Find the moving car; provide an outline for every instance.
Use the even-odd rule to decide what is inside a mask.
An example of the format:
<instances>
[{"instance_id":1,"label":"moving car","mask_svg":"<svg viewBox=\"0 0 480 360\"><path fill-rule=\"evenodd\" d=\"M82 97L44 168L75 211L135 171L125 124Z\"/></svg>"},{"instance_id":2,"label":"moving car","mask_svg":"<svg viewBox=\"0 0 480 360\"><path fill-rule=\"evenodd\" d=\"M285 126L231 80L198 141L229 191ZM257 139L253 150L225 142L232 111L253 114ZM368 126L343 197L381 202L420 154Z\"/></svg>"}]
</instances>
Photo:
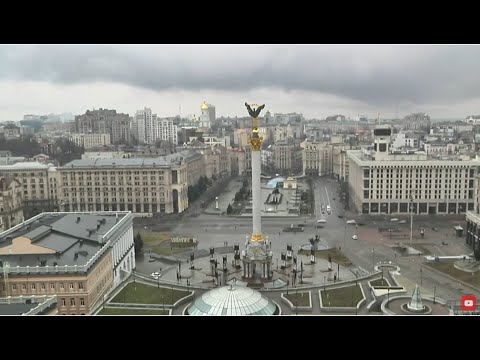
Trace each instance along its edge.
<instances>
[{"instance_id":1,"label":"moving car","mask_svg":"<svg viewBox=\"0 0 480 360\"><path fill-rule=\"evenodd\" d=\"M156 280L160 277L160 273L158 272L154 272L150 275Z\"/></svg>"},{"instance_id":2,"label":"moving car","mask_svg":"<svg viewBox=\"0 0 480 360\"><path fill-rule=\"evenodd\" d=\"M357 235L353 235L352 238L354 240L358 240L358 239Z\"/></svg>"},{"instance_id":3,"label":"moving car","mask_svg":"<svg viewBox=\"0 0 480 360\"><path fill-rule=\"evenodd\" d=\"M330 214L331 213L331 209L330 205L327 205L326 208L327 213Z\"/></svg>"},{"instance_id":4,"label":"moving car","mask_svg":"<svg viewBox=\"0 0 480 360\"><path fill-rule=\"evenodd\" d=\"M351 224L355 225L356 224L356 220L349 220L345 223L347 224Z\"/></svg>"},{"instance_id":5,"label":"moving car","mask_svg":"<svg viewBox=\"0 0 480 360\"><path fill-rule=\"evenodd\" d=\"M326 223L327 222L326 219L322 219L324 218L317 220L317 223Z\"/></svg>"}]
</instances>

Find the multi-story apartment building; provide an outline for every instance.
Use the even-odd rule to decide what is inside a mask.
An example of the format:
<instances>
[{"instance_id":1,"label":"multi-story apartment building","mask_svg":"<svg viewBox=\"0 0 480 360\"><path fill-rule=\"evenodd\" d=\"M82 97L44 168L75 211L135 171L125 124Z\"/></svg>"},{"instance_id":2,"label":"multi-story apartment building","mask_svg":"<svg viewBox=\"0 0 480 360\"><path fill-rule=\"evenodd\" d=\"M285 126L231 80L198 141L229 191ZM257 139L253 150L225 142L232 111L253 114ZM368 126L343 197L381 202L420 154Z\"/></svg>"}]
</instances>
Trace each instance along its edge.
<instances>
[{"instance_id":1,"label":"multi-story apartment building","mask_svg":"<svg viewBox=\"0 0 480 360\"><path fill-rule=\"evenodd\" d=\"M101 147L106 146L111 144L111 139L109 133L90 133L86 134L82 133L80 134L71 134L69 139L73 142L78 146L87 149Z\"/></svg>"},{"instance_id":2,"label":"multi-story apartment building","mask_svg":"<svg viewBox=\"0 0 480 360\"><path fill-rule=\"evenodd\" d=\"M283 172L286 171L291 172L293 164L293 157L294 147L293 143L290 144L285 141L279 142L272 146L273 151L273 155L274 167L275 171Z\"/></svg>"},{"instance_id":3,"label":"multi-story apartment building","mask_svg":"<svg viewBox=\"0 0 480 360\"><path fill-rule=\"evenodd\" d=\"M21 184L19 181L11 176L7 176L3 177L0 177L0 214L3 231L17 225L23 221L23 192Z\"/></svg>"},{"instance_id":4,"label":"multi-story apartment building","mask_svg":"<svg viewBox=\"0 0 480 360\"><path fill-rule=\"evenodd\" d=\"M232 176L243 175L246 173L246 150L241 148L234 148L230 149L227 149L228 152L230 157L230 172Z\"/></svg>"},{"instance_id":5,"label":"multi-story apartment building","mask_svg":"<svg viewBox=\"0 0 480 360\"><path fill-rule=\"evenodd\" d=\"M87 110L85 114L81 115L75 116L76 133L87 134L102 134L109 133L111 142L115 144L121 142L128 142L130 139L130 118L128 114L118 113L115 110L101 109L94 111Z\"/></svg>"},{"instance_id":6,"label":"multi-story apartment building","mask_svg":"<svg viewBox=\"0 0 480 360\"><path fill-rule=\"evenodd\" d=\"M11 176L19 181L23 189L24 215L26 219L45 211L52 211L58 209L59 199L60 181L59 174L55 167L49 165L41 164L37 162L20 162L12 165L0 166L0 176Z\"/></svg>"},{"instance_id":7,"label":"multi-story apartment building","mask_svg":"<svg viewBox=\"0 0 480 360\"><path fill-rule=\"evenodd\" d=\"M275 126L273 132L274 130L274 143L281 142L285 142L289 140L294 138L292 128L290 125L284 125L282 126Z\"/></svg>"},{"instance_id":8,"label":"multi-story apartment building","mask_svg":"<svg viewBox=\"0 0 480 360\"><path fill-rule=\"evenodd\" d=\"M333 173L334 177L340 181L348 181L349 169L349 164L348 159L346 155L347 149L346 151L346 146L334 146L332 153L332 161Z\"/></svg>"},{"instance_id":9,"label":"multi-story apartment building","mask_svg":"<svg viewBox=\"0 0 480 360\"><path fill-rule=\"evenodd\" d=\"M90 313L104 298L108 293L130 274L135 265L132 213L118 212L89 214L81 213L43 213L0 234L0 263L2 277L0 285L0 296L57 296L57 314L81 315Z\"/></svg>"},{"instance_id":10,"label":"multi-story apartment building","mask_svg":"<svg viewBox=\"0 0 480 360\"><path fill-rule=\"evenodd\" d=\"M313 175L322 176L326 175L331 174L332 168L332 159L331 148L328 142L310 141L305 141L304 145L303 154L303 171L304 175Z\"/></svg>"},{"instance_id":11,"label":"multi-story apartment building","mask_svg":"<svg viewBox=\"0 0 480 360\"><path fill-rule=\"evenodd\" d=\"M368 214L388 214L403 213L426 214L440 214L463 213L474 208L474 180L480 165L480 160L463 157L452 157L448 159L438 159L430 158L423 152L417 152L413 154L390 154L391 130L388 126L378 126L374 132L374 147L371 153L360 150L348 150L347 155L349 162L349 184L350 198L357 211Z\"/></svg>"},{"instance_id":12,"label":"multi-story apartment building","mask_svg":"<svg viewBox=\"0 0 480 360\"><path fill-rule=\"evenodd\" d=\"M158 119L156 123L156 127L155 131L156 131L155 141L161 140L170 142L175 145L179 144L178 143L177 127L172 120L162 119Z\"/></svg>"},{"instance_id":13,"label":"multi-story apartment building","mask_svg":"<svg viewBox=\"0 0 480 360\"><path fill-rule=\"evenodd\" d=\"M131 211L135 213L182 213L188 206L187 190L188 192L187 161L181 153L176 153L167 156L155 158L105 159L85 159L73 161L58 169L61 173L62 199L65 211Z\"/></svg>"},{"instance_id":14,"label":"multi-story apartment building","mask_svg":"<svg viewBox=\"0 0 480 360\"><path fill-rule=\"evenodd\" d=\"M345 152L347 145L341 141L341 137L334 136L328 141L316 141L308 140L304 142L302 154L303 168L304 175L314 175L318 176L333 175L341 181L347 179L348 167L348 162L345 155Z\"/></svg>"},{"instance_id":15,"label":"multi-story apartment building","mask_svg":"<svg viewBox=\"0 0 480 360\"><path fill-rule=\"evenodd\" d=\"M265 169L273 169L274 167L274 153L272 147L272 145L268 145L267 148L261 150L261 160L262 168Z\"/></svg>"},{"instance_id":16,"label":"multi-story apartment building","mask_svg":"<svg viewBox=\"0 0 480 360\"><path fill-rule=\"evenodd\" d=\"M134 133L134 137L136 137L141 144L148 144L155 143L156 133L157 115L152 113L151 108L146 108L146 107L142 110L137 110L133 119L133 124L132 128L136 129L136 133Z\"/></svg>"},{"instance_id":17,"label":"multi-story apartment building","mask_svg":"<svg viewBox=\"0 0 480 360\"><path fill-rule=\"evenodd\" d=\"M187 182L188 186L193 186L197 184L201 176L206 176L206 171L204 158L203 158L202 154L193 150L184 150L180 152L184 158L186 162L187 166Z\"/></svg>"}]
</instances>

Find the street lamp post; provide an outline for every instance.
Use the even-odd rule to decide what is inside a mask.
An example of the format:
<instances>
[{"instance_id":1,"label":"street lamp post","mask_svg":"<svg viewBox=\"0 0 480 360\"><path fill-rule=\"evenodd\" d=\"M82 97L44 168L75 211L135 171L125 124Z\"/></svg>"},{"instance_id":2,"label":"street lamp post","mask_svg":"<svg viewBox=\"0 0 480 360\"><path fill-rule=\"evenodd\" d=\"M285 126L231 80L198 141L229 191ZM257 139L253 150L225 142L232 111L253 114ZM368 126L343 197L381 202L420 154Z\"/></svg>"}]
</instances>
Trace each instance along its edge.
<instances>
[{"instance_id":1,"label":"street lamp post","mask_svg":"<svg viewBox=\"0 0 480 360\"><path fill-rule=\"evenodd\" d=\"M435 305L436 301L435 303L436 300L436 296L435 298L436 294L436 286L434 286L433 298L433 302Z\"/></svg>"},{"instance_id":2,"label":"street lamp post","mask_svg":"<svg viewBox=\"0 0 480 360\"><path fill-rule=\"evenodd\" d=\"M372 248L372 264L373 270L374 272L375 264L375 257L374 248Z\"/></svg>"},{"instance_id":3,"label":"street lamp post","mask_svg":"<svg viewBox=\"0 0 480 360\"><path fill-rule=\"evenodd\" d=\"M296 315L298 315L298 287L296 290Z\"/></svg>"},{"instance_id":4,"label":"street lamp post","mask_svg":"<svg viewBox=\"0 0 480 360\"><path fill-rule=\"evenodd\" d=\"M346 249L346 236L347 224L345 224L344 233L344 249Z\"/></svg>"},{"instance_id":5,"label":"street lamp post","mask_svg":"<svg viewBox=\"0 0 480 360\"><path fill-rule=\"evenodd\" d=\"M422 272L423 272L422 268L420 268L420 284L422 287Z\"/></svg>"}]
</instances>

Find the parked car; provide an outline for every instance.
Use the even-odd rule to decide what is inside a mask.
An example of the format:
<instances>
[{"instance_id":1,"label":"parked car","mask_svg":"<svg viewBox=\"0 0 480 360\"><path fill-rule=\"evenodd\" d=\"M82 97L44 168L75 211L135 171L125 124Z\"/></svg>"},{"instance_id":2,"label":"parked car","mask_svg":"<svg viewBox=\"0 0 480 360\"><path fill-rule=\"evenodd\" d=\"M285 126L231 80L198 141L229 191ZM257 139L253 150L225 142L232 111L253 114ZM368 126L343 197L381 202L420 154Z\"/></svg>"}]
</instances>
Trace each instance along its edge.
<instances>
[{"instance_id":1,"label":"parked car","mask_svg":"<svg viewBox=\"0 0 480 360\"><path fill-rule=\"evenodd\" d=\"M327 222L326 219L321 219L317 220L317 223L326 223Z\"/></svg>"},{"instance_id":2,"label":"parked car","mask_svg":"<svg viewBox=\"0 0 480 360\"><path fill-rule=\"evenodd\" d=\"M354 224L356 224L356 220L349 220L345 223L348 224L356 225Z\"/></svg>"},{"instance_id":3,"label":"parked car","mask_svg":"<svg viewBox=\"0 0 480 360\"><path fill-rule=\"evenodd\" d=\"M150 275L156 280L160 277L160 273L158 272L154 272Z\"/></svg>"},{"instance_id":4,"label":"parked car","mask_svg":"<svg viewBox=\"0 0 480 360\"><path fill-rule=\"evenodd\" d=\"M326 208L327 213L330 214L331 213L331 209L330 205L327 205Z\"/></svg>"},{"instance_id":5,"label":"parked car","mask_svg":"<svg viewBox=\"0 0 480 360\"><path fill-rule=\"evenodd\" d=\"M407 220L401 220L400 219L399 224L406 224L407 222Z\"/></svg>"},{"instance_id":6,"label":"parked car","mask_svg":"<svg viewBox=\"0 0 480 360\"><path fill-rule=\"evenodd\" d=\"M357 235L353 235L352 238L354 240L358 240L358 239Z\"/></svg>"}]
</instances>

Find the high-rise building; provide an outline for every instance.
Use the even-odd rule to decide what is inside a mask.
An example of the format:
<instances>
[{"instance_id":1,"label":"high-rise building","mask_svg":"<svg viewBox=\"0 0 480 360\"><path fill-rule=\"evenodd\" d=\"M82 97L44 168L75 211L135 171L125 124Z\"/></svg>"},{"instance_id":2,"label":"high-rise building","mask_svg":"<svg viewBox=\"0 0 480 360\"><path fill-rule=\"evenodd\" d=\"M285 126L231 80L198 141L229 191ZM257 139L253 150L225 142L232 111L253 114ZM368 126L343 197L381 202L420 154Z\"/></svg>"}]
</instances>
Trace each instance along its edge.
<instances>
[{"instance_id":1,"label":"high-rise building","mask_svg":"<svg viewBox=\"0 0 480 360\"><path fill-rule=\"evenodd\" d=\"M156 136L155 141L161 140L170 142L175 145L177 145L178 141L177 127L172 120L162 119L158 119L156 125Z\"/></svg>"},{"instance_id":2,"label":"high-rise building","mask_svg":"<svg viewBox=\"0 0 480 360\"><path fill-rule=\"evenodd\" d=\"M138 110L135 115L134 120L134 124L133 128L137 129L136 135L139 143L146 144L154 143L156 138L157 116L156 114L152 114L151 108L146 108L146 107L142 110Z\"/></svg>"},{"instance_id":3,"label":"high-rise building","mask_svg":"<svg viewBox=\"0 0 480 360\"><path fill-rule=\"evenodd\" d=\"M94 111L87 110L85 114L81 115L75 116L75 122L76 132L86 134L92 133L97 134L102 134L106 133L110 134L111 143L128 142L130 139L130 118L128 114L118 113L114 110L103 109L101 108L98 110L92 110Z\"/></svg>"},{"instance_id":4,"label":"high-rise building","mask_svg":"<svg viewBox=\"0 0 480 360\"><path fill-rule=\"evenodd\" d=\"M210 104L208 104L208 110L210 121L211 124L215 123L216 118L215 107L214 105Z\"/></svg>"}]
</instances>

